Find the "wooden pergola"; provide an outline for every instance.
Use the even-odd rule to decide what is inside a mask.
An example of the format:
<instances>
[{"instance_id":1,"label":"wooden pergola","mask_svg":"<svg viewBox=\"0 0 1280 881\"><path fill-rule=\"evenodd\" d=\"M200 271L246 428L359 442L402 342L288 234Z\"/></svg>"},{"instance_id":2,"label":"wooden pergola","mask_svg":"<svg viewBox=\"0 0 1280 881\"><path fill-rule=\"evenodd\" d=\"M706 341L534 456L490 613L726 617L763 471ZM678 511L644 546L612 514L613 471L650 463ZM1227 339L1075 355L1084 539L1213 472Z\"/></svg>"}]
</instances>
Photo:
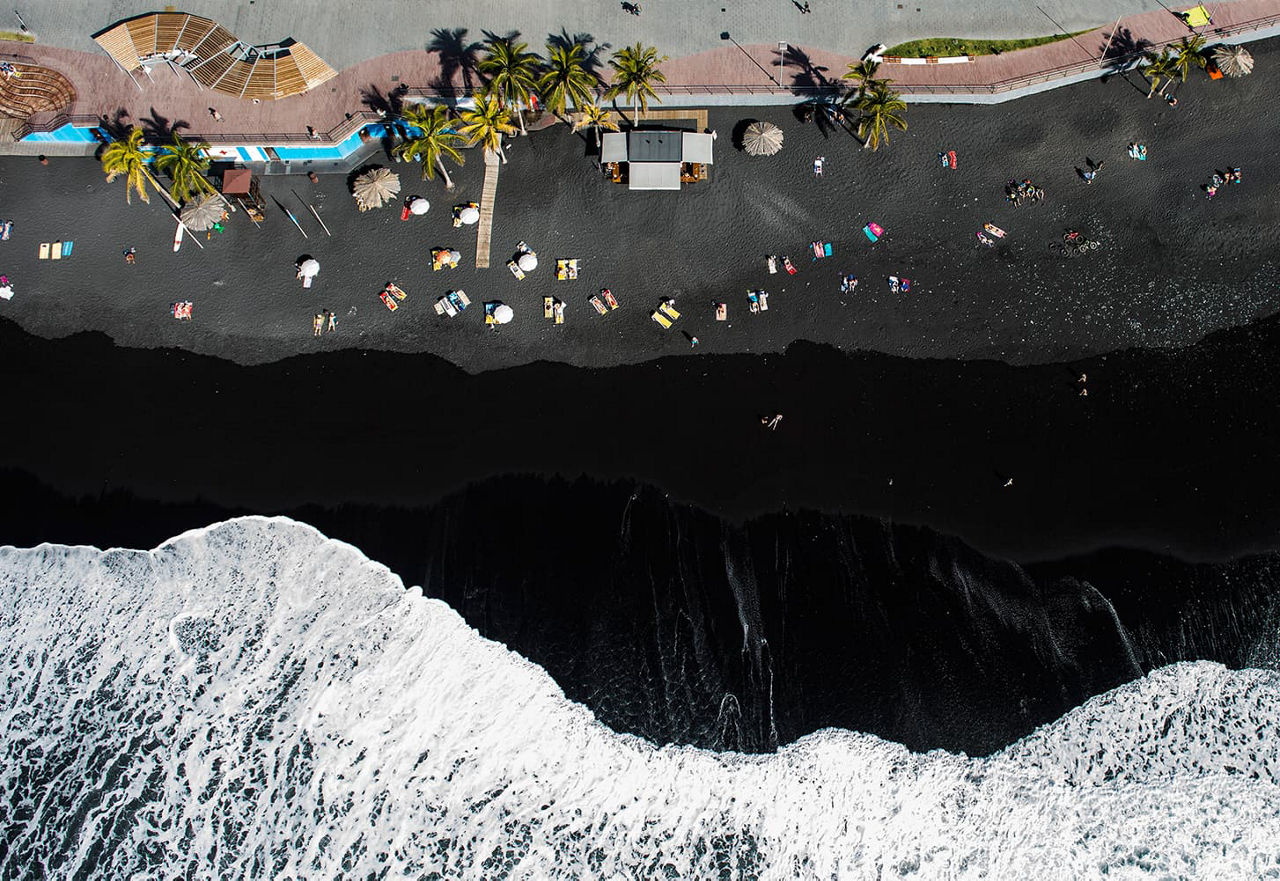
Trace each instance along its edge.
<instances>
[{"instance_id":1,"label":"wooden pergola","mask_svg":"<svg viewBox=\"0 0 1280 881\"><path fill-rule=\"evenodd\" d=\"M95 40L125 72L133 76L138 69L148 74L150 66L165 64L186 70L200 86L242 99L274 100L302 93L335 76L336 72L303 43L294 42L271 46L254 46L243 43L223 27L212 20L184 13L150 13L121 22L95 36Z\"/></svg>"}]
</instances>

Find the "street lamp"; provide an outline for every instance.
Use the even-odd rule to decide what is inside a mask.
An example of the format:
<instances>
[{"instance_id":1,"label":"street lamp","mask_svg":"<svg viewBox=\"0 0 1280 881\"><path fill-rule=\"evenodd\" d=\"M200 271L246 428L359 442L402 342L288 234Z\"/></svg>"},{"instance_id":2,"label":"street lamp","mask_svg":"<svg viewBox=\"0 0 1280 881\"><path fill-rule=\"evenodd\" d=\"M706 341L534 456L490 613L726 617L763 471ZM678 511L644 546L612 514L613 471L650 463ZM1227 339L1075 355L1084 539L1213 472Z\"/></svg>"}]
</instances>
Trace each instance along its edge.
<instances>
[{"instance_id":1,"label":"street lamp","mask_svg":"<svg viewBox=\"0 0 1280 881\"><path fill-rule=\"evenodd\" d=\"M773 79L773 75L771 71L765 68L748 52L735 40L731 36L728 31L720 33L720 39L732 43L758 67L768 78ZM778 85L781 86L781 80L779 76Z\"/></svg>"}]
</instances>

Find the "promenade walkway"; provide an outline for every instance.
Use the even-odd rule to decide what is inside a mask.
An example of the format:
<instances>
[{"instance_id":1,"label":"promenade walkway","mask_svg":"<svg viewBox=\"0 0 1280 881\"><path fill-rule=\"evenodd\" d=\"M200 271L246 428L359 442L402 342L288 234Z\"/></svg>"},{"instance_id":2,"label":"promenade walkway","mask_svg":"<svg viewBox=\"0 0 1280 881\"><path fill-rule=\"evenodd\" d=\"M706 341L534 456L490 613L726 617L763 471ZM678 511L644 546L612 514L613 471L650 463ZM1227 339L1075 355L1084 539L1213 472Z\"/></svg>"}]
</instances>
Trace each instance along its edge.
<instances>
[{"instance_id":1,"label":"promenade walkway","mask_svg":"<svg viewBox=\"0 0 1280 881\"><path fill-rule=\"evenodd\" d=\"M257 105L199 89L187 74L160 68L153 72L153 81L138 87L101 52L84 52L39 44L0 43L0 52L14 52L64 74L76 88L76 101L64 114L36 114L31 122L45 126L70 120L85 126L101 117L118 118L162 133L180 122L183 133L219 144L281 144L305 141L308 125L322 134L321 143L345 139L375 107L384 105L389 91L406 86L411 95L434 96L443 88L463 94L476 82L440 52L410 51L388 53L348 67L332 80L304 95ZM1102 74L1105 66L1140 46L1168 44L1188 34L1187 26L1168 12L1159 10L1132 16L1075 38L1017 52L978 58L971 63L940 65L885 65L881 70L910 101L991 103ZM657 89L664 107L783 104L834 89L855 55L796 46L781 53L777 45L741 45L724 40L719 48L669 60L662 65L668 82ZM1211 5L1215 24L1202 32L1209 41L1256 39L1280 34L1280 0L1237 0ZM215 123L210 109L216 107L223 120Z\"/></svg>"}]
</instances>

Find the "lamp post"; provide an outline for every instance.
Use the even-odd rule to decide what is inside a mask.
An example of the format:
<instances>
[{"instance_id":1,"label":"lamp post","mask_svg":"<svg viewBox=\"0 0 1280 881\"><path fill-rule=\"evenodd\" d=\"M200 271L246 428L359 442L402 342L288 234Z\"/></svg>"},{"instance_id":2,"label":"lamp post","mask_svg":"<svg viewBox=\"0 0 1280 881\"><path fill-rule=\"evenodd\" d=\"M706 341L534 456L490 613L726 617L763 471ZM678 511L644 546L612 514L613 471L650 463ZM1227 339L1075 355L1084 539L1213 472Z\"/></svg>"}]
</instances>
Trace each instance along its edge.
<instances>
[{"instance_id":1,"label":"lamp post","mask_svg":"<svg viewBox=\"0 0 1280 881\"><path fill-rule=\"evenodd\" d=\"M748 52L735 40L731 36L727 31L720 34L721 40L728 41L732 43L758 67L768 78L773 79L774 77L771 71L765 68ZM777 85L781 86L781 81L779 77Z\"/></svg>"}]
</instances>

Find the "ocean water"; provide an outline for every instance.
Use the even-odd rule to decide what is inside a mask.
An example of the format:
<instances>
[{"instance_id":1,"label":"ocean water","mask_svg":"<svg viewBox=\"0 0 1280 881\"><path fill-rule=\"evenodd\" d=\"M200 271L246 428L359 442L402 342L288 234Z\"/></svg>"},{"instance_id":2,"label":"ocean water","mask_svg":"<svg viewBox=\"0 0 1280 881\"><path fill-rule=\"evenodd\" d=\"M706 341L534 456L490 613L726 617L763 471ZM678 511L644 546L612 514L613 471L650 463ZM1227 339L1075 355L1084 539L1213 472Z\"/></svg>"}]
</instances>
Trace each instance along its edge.
<instances>
[{"instance_id":1,"label":"ocean water","mask_svg":"<svg viewBox=\"0 0 1280 881\"><path fill-rule=\"evenodd\" d=\"M185 534L150 552L50 546L0 549L0 782L0 878L877 878L1280 878L1280 676L1200 662L1171 665L1093 699L999 752L980 759L942 751L920 754L868 734L822 729L766 756L663 746L610 730L564 694L543 669L476 633L444 602L427 599L355 549L291 520L246 518Z\"/></svg>"}]
</instances>

